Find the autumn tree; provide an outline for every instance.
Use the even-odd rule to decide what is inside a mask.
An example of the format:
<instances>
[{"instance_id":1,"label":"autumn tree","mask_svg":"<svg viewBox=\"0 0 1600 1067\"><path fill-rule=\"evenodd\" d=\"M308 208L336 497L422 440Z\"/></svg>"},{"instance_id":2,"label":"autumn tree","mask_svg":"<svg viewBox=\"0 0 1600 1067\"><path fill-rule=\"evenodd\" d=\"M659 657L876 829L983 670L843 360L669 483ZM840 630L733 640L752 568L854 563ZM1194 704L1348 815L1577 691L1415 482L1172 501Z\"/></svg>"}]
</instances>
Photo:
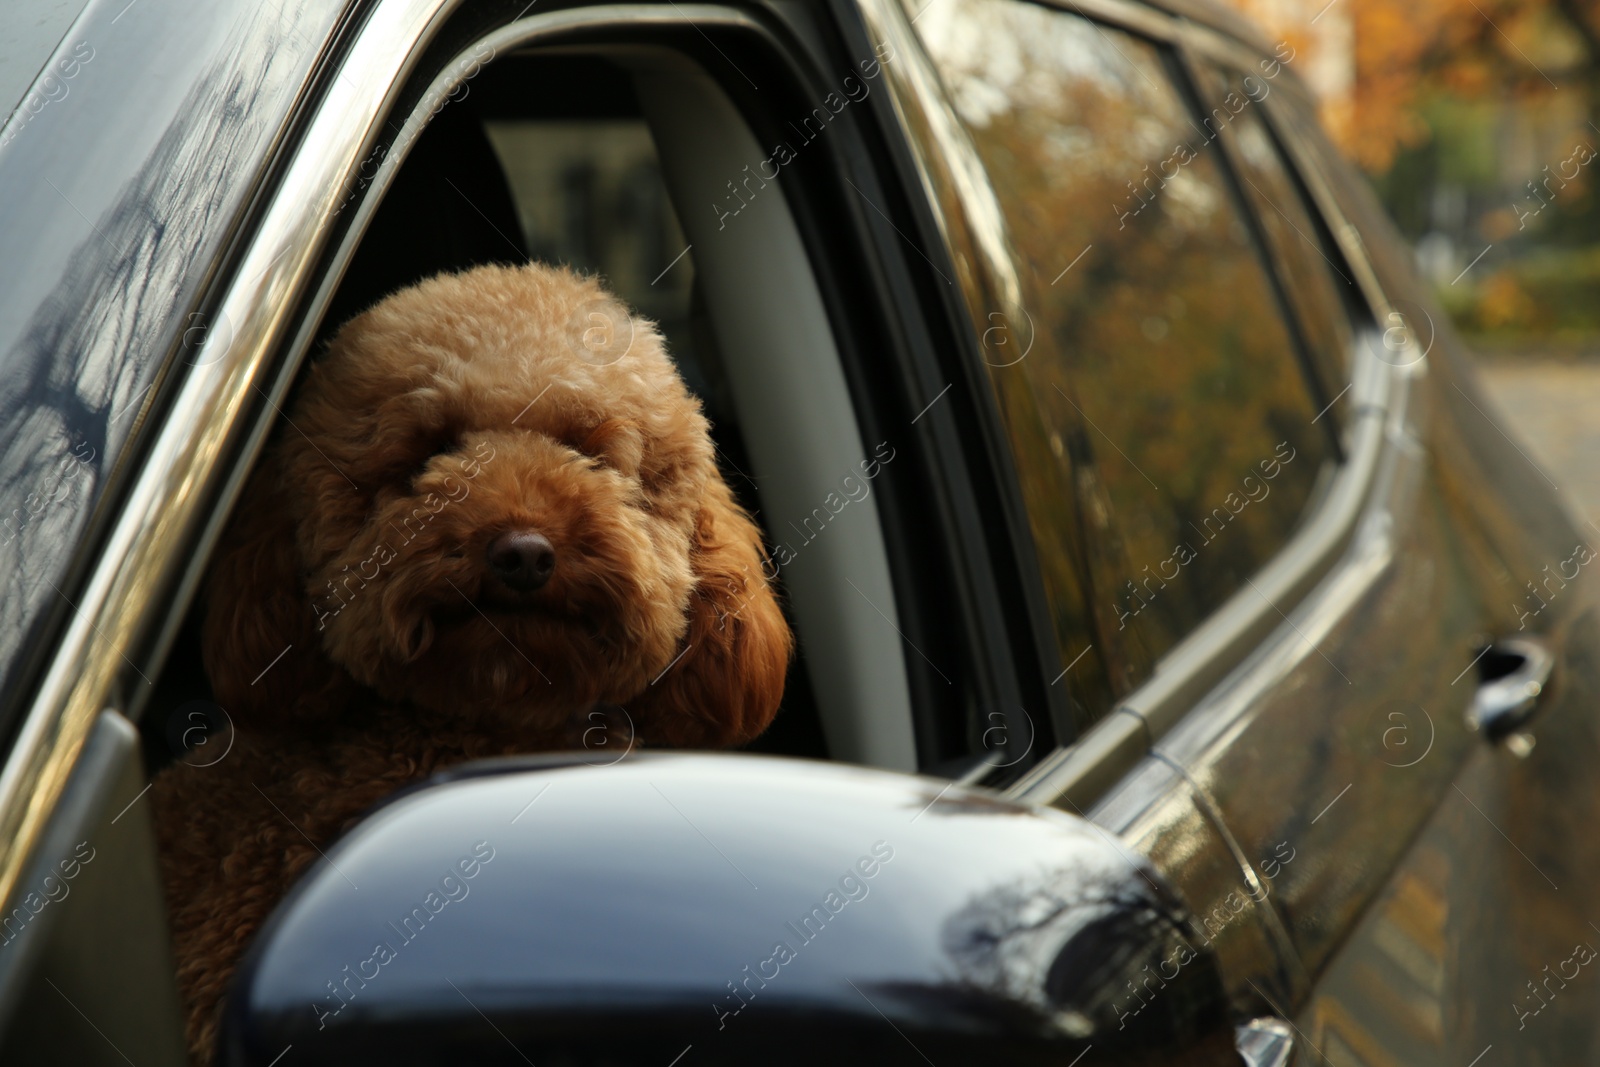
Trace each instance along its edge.
<instances>
[{"instance_id":1,"label":"autumn tree","mask_svg":"<svg viewBox=\"0 0 1600 1067\"><path fill-rule=\"evenodd\" d=\"M1464 99L1507 99L1535 104L1563 94L1577 94L1588 122L1600 124L1600 0L1331 0L1311 0L1297 9L1258 0L1230 0L1274 35L1287 38L1314 56L1319 48L1349 48L1353 78L1348 96L1326 100L1324 116L1339 143L1369 174L1387 171L1399 150L1422 143L1430 133L1420 110L1431 94L1447 94ZM1345 24L1350 33L1328 35L1324 20Z\"/></svg>"}]
</instances>

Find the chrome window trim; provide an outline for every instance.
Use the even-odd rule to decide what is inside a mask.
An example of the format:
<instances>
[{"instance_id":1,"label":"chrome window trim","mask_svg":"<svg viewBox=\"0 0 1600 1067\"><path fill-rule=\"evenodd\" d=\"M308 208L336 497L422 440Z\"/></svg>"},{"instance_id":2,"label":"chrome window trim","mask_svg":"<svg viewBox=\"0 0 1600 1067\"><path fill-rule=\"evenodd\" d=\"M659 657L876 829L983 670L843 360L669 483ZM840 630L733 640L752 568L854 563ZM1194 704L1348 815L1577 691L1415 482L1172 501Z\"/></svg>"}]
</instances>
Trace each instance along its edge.
<instances>
[{"instance_id":1,"label":"chrome window trim","mask_svg":"<svg viewBox=\"0 0 1600 1067\"><path fill-rule=\"evenodd\" d=\"M1008 796L1030 802L1086 808L1125 774L1180 720L1232 674L1250 670L1251 653L1290 619L1286 612L1306 604L1313 588L1333 575L1356 536L1359 520L1373 498L1380 466L1391 445L1386 429L1390 408L1409 374L1382 361L1377 335L1368 330L1358 343L1351 384L1352 413L1347 439L1347 458L1325 496L1286 545L1238 592L1159 660L1153 675L1072 745L1055 750L1005 791ZM963 217L939 220L956 262L970 267L959 274L974 321L984 321L985 299L990 293L1019 292L1002 223L992 227L990 241L972 240L973 218L985 221L999 214L998 201L971 144L954 113L935 66L911 26L910 0L859 0L870 30L893 43L907 58L888 83L895 108L912 140L912 154L932 204L953 204ZM1222 37L1213 31L1174 17L1150 17L1150 10L1115 0L1068 0L1047 5L1056 10L1099 18L1158 37L1180 50L1187 41ZM1317 198L1348 260L1362 260L1361 284L1381 322L1388 309L1352 229L1321 195ZM954 152L965 157L936 166L930 146L915 143L918 131L931 130L946 158ZM1292 156L1297 169L1307 168L1303 152ZM1229 55L1256 54L1240 43Z\"/></svg>"},{"instance_id":2,"label":"chrome window trim","mask_svg":"<svg viewBox=\"0 0 1600 1067\"><path fill-rule=\"evenodd\" d=\"M1379 467L1387 448L1387 406L1363 398L1355 387L1357 409L1349 428L1349 456L1324 501L1309 515L1305 526L1250 580L1254 584L1237 592L1157 663L1154 675L1119 704L1117 711L1137 718L1144 727L1143 746L1120 744L1108 752L1097 736L1113 717L1101 720L1078 743L1055 751L1008 790L1008 795L1034 803L1053 804L1064 802L1085 809L1139 760L1160 739L1235 672L1251 669L1250 654L1284 624L1304 630L1311 623L1297 611L1317 584L1337 580L1339 559L1353 543L1360 518L1371 501ZM1370 342L1362 347L1362 361L1377 362Z\"/></svg>"}]
</instances>

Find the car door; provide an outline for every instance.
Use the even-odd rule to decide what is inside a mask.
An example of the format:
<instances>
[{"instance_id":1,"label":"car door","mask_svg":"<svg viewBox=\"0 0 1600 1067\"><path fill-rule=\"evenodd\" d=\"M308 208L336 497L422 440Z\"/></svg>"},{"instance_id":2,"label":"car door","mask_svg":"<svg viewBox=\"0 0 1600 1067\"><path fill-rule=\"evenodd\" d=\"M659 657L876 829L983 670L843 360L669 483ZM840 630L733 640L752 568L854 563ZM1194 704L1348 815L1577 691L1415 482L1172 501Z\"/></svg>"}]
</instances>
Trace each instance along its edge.
<instances>
[{"instance_id":1,"label":"car door","mask_svg":"<svg viewBox=\"0 0 1600 1067\"><path fill-rule=\"evenodd\" d=\"M1384 774L1410 773L1442 751L1456 754L1414 802L1431 805L1423 825L1387 872L1380 853L1369 885L1328 878L1296 906L1291 895L1279 899L1316 981L1301 1020L1308 1039L1334 1062L1571 1062L1589 1057L1596 1037L1581 974L1592 937L1594 849L1574 827L1593 818L1593 791L1580 785L1594 761L1593 652L1586 591L1579 583L1588 544L1547 501L1524 504L1500 476L1468 466L1456 438L1491 435L1541 493L1547 484L1492 424L1461 373L1455 338L1429 324L1444 320L1411 279L1396 271L1380 283L1371 307L1389 306L1379 360L1417 375L1412 433L1431 459L1405 512L1395 498L1389 515L1402 537L1389 581L1411 570L1436 582L1433 609L1412 618L1415 633L1369 627L1457 669L1414 697L1374 698ZM1313 126L1305 98L1286 92L1234 117L1222 138L1262 219L1274 225L1277 260L1295 279L1307 324L1339 323L1313 300L1318 274L1335 282L1365 256L1355 247L1340 255L1332 237L1358 209L1335 159L1302 157L1300 190L1283 151ZM1262 82L1262 69L1237 67L1237 59L1203 37L1195 41L1194 83L1218 101ZM1246 835L1290 830L1240 799L1230 823ZM1380 886L1356 924L1317 911L1356 907L1372 883ZM1371 749L1350 718L1326 743ZM1344 942L1331 953L1313 946L1317 924L1327 923ZM1302 206L1302 193L1345 189L1320 212ZM1350 823L1347 841L1386 831L1385 819L1374 814L1372 824ZM1368 213L1368 247L1392 247L1393 237ZM1524 530L1508 535L1483 513L1519 516ZM1509 713L1508 690L1523 694L1524 711ZM1503 609L1495 600L1507 584L1518 590ZM1352 772L1349 796L1368 779ZM1507 575L1528 570L1519 588Z\"/></svg>"},{"instance_id":2,"label":"car door","mask_svg":"<svg viewBox=\"0 0 1600 1067\"><path fill-rule=\"evenodd\" d=\"M1308 1030L1350 1062L1572 1063L1596 1054L1595 989L1585 981L1596 938L1594 876L1600 856L1586 827L1596 819L1595 627L1594 582L1583 575L1593 555L1593 531L1576 527L1557 503L1556 486L1494 423L1466 359L1444 316L1409 271L1370 196L1345 173L1308 122L1306 103L1285 97L1266 109L1336 225L1355 218L1368 234L1371 265L1391 308L1382 355L1387 362L1408 364L1426 351L1429 416L1421 429L1431 461L1429 492L1419 494L1423 509L1438 515L1437 568L1454 561L1466 603L1454 607L1460 669L1435 683L1435 703L1386 706L1378 739L1389 773L1403 773L1435 757L1429 739L1465 732L1468 737L1428 818L1326 969L1307 1011Z\"/></svg>"},{"instance_id":3,"label":"car door","mask_svg":"<svg viewBox=\"0 0 1600 1067\"><path fill-rule=\"evenodd\" d=\"M1320 1058L1325 1043L1375 1062L1465 1062L1522 1032L1537 1009L1552 1025L1520 1047L1555 1062L1591 1045L1585 1023L1548 993L1499 1008L1485 985L1514 958L1529 980L1550 974L1522 955L1536 942L1569 982L1586 953L1562 941L1582 934L1583 889L1555 902L1557 867L1582 881L1594 864L1586 848L1553 846L1570 809L1518 768L1525 741L1497 749L1467 726L1466 708L1492 702L1499 671L1529 683L1538 667L1519 655L1474 657L1517 625L1488 600L1507 567L1495 556L1555 547L1570 528L1544 504L1525 530L1499 531L1463 510L1462 490L1484 467L1455 469L1457 426L1438 427L1436 410L1470 408L1439 396L1426 351L1435 332L1398 274L1378 282L1365 245L1329 190L1330 159L1309 160L1313 207L1280 162L1253 166L1239 143L1269 105L1281 128L1311 121L1289 77L1293 47L1250 47L1144 8L1097 3L1095 15L1008 2L957 6L952 29L931 10L919 28L949 97L907 85L956 156L967 217L989 223L991 289L974 293L973 311L1036 325L1071 271L1155 271L1115 240L1129 226L1182 213L1211 156L1219 176L1209 196L1231 201L1268 271L1252 308L1282 322L1281 354L1300 363L1316 421L1337 430L1332 461L1303 500L1305 519L1274 551L1240 559L1247 571L1230 597L1184 614L1170 607L1177 578L1222 540L1191 521L1198 541L1124 562L1143 531L1098 516L1141 510L1115 478L1161 493L1174 468L1145 471L1146 441L1114 432L1120 412L1067 398L1087 426L1055 449L1091 540L1079 585L1093 591L1097 572L1128 578L1124 593L1085 614L1096 625L1063 636L1061 666L1071 672L1075 647L1098 645L1114 700L1080 742L1054 754L1013 793L1082 810L1147 849L1180 884L1216 941L1240 1011L1295 1017L1307 1057ZM1543 720L1564 739L1543 782L1569 782L1592 751L1592 724L1565 701ZM1112 220L1101 228L1038 210L1057 182L1093 189L1108 169L1127 189L1083 203L1082 213ZM1148 392L1184 389L1186 368L1115 383L1124 404L1145 404ZM1169 292L1146 294L1146 340L1168 335L1179 312ZM1067 344L1106 344L1094 319L1128 315L1108 290ZM996 133L996 116L1021 112L1012 124L1056 155L1048 166ZM1094 153L1125 129L1146 155L1095 171ZM1584 552L1569 546L1549 561L1564 596ZM1235 412L1241 437L1260 423L1281 426L1282 408ZM1200 844L1225 847L1243 889L1226 878ZM1481 933L1488 912L1504 927L1540 926L1537 937ZM1333 299L1317 299L1306 266L1331 271ZM1191 49L1231 68L1221 84L1194 65ZM1543 847L1511 872L1504 861L1522 842ZM1024 198L1015 173L1034 166L1041 190ZM1005 306L1002 295L1032 286L1035 305ZM1167 632L1128 637L1146 611ZM1129 98L1148 101L1142 114L1105 118ZM1318 255L1292 260L1289 231ZM1112 265L1091 259L1096 243L1122 254ZM1375 959L1393 975L1386 991L1372 982ZM1210 254L1219 271L1235 271L1221 244ZM1246 484L1228 512L1255 506ZM1184 439L1183 412L1172 411L1171 437ZM1185 96L1187 117L1156 100ZM1058 550L1034 525L1042 557ZM1508 494L1485 475L1477 492ZM1021 467L1040 461L1013 443ZM1035 236L1054 225L1055 250ZM1591 672L1584 652L1567 671ZM1520 835L1501 828L1518 811Z\"/></svg>"}]
</instances>

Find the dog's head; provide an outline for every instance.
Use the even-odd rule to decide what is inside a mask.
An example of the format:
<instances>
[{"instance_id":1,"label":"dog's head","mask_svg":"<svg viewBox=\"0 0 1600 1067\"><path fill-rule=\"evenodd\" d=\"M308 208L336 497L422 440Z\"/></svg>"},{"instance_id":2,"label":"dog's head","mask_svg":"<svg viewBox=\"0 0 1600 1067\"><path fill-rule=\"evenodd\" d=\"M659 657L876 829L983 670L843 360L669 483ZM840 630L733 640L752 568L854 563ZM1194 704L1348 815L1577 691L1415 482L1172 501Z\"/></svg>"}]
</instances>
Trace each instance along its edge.
<instances>
[{"instance_id":1,"label":"dog's head","mask_svg":"<svg viewBox=\"0 0 1600 1067\"><path fill-rule=\"evenodd\" d=\"M446 717L516 724L533 743L558 743L570 715L601 701L625 706L644 740L670 744L728 744L750 739L767 726L780 698L792 639L764 575L759 533L718 474L707 422L665 353L658 332L590 280L565 270L530 264L440 276L393 295L344 326L310 374L245 494L211 570L204 646L207 669L222 705L246 726L304 723L358 698L354 685Z\"/></svg>"}]
</instances>

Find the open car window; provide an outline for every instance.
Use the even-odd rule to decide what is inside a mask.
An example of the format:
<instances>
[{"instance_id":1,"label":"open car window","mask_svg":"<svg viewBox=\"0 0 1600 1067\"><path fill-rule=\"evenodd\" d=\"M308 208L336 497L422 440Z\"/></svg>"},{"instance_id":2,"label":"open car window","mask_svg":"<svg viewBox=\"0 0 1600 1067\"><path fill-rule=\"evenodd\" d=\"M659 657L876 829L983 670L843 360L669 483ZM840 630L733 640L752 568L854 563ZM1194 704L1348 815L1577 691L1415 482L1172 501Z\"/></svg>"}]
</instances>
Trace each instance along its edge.
<instances>
[{"instance_id":1,"label":"open car window","mask_svg":"<svg viewBox=\"0 0 1600 1067\"><path fill-rule=\"evenodd\" d=\"M795 755L838 758L910 770L918 758L876 492L898 455L895 442L864 442L809 261L779 184L771 181L730 226L713 214L686 227L674 205L715 172L755 153L749 129L715 83L686 61L656 56L642 66L608 56L507 52L488 61L415 137L356 246L319 329L320 339L389 292L441 271L537 259L594 273L636 311L659 324L675 365L706 410L723 479L766 532L769 568L799 639L780 714L753 748ZM193 618L163 679L155 724L205 693ZM162 743L151 726L149 750L159 755Z\"/></svg>"}]
</instances>

